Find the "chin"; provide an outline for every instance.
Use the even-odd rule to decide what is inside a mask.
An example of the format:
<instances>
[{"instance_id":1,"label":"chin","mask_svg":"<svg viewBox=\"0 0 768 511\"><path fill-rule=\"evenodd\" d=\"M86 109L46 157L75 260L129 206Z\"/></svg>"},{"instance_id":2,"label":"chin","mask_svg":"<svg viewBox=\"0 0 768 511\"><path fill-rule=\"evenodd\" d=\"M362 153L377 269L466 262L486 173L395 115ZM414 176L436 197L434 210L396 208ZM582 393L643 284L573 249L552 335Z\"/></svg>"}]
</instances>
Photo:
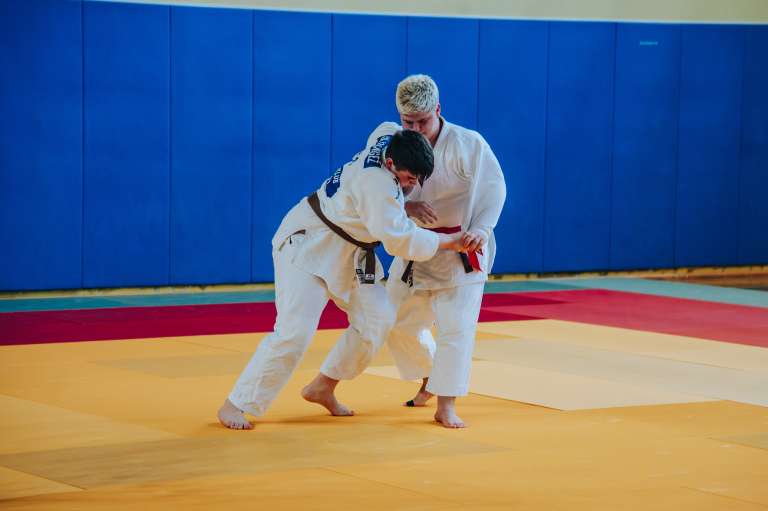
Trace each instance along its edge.
<instances>
[{"instance_id":1,"label":"chin","mask_svg":"<svg viewBox=\"0 0 768 511\"><path fill-rule=\"evenodd\" d=\"M406 187L402 187L404 195L407 196L413 191L414 187L412 186L408 186Z\"/></svg>"}]
</instances>

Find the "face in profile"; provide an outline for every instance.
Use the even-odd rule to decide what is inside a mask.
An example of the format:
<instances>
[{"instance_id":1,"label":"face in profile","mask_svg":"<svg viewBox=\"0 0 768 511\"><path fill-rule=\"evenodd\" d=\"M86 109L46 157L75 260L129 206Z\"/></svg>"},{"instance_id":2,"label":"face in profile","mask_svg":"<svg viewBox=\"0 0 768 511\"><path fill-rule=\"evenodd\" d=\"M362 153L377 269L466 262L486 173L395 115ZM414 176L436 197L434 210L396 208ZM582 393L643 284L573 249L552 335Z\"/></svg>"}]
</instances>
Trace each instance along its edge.
<instances>
[{"instance_id":1,"label":"face in profile","mask_svg":"<svg viewBox=\"0 0 768 511\"><path fill-rule=\"evenodd\" d=\"M412 173L407 169L395 169L394 172L397 179L405 195L408 196L418 183L418 177Z\"/></svg>"}]
</instances>

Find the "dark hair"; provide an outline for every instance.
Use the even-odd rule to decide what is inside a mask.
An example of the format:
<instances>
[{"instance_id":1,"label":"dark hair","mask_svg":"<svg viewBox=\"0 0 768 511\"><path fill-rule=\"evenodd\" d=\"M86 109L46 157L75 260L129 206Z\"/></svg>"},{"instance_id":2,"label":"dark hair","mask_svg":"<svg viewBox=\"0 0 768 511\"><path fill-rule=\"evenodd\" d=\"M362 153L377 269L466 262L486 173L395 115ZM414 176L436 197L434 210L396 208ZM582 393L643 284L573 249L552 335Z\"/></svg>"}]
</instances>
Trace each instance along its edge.
<instances>
[{"instance_id":1,"label":"dark hair","mask_svg":"<svg viewBox=\"0 0 768 511\"><path fill-rule=\"evenodd\" d=\"M401 130L394 134L386 150L386 156L392 159L395 166L398 170L408 170L414 175L419 178L420 183L429 178L433 171L434 165L434 157L432 148L428 141L418 132L411 130Z\"/></svg>"}]
</instances>

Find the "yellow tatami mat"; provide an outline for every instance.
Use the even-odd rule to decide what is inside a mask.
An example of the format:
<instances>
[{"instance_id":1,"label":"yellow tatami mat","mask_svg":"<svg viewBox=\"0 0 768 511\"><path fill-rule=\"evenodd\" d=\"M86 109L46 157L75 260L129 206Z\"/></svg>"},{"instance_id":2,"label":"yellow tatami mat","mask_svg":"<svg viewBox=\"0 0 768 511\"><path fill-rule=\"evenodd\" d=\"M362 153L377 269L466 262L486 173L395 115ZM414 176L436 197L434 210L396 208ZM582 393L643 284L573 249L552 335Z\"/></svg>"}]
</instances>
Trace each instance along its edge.
<instances>
[{"instance_id":1,"label":"yellow tatami mat","mask_svg":"<svg viewBox=\"0 0 768 511\"><path fill-rule=\"evenodd\" d=\"M76 487L64 484L48 479L13 470L0 466L0 499L5 499L7 500L0 500L0 508L4 507L4 503L8 500L29 496L48 494L62 494L75 491L81 491L81 489Z\"/></svg>"},{"instance_id":2,"label":"yellow tatami mat","mask_svg":"<svg viewBox=\"0 0 768 511\"><path fill-rule=\"evenodd\" d=\"M768 407L768 357L764 348L617 328L549 320L499 323L481 323L477 342L475 347L470 390L475 393L565 410L708 401L724 399ZM399 378L394 366L371 366L366 373L393 378Z\"/></svg>"},{"instance_id":3,"label":"yellow tatami mat","mask_svg":"<svg viewBox=\"0 0 768 511\"><path fill-rule=\"evenodd\" d=\"M59 407L42 404L34 401L0 395L0 408L3 414L3 420L0 424L0 437L14 440L0 443L0 456L18 452L45 452L63 447L86 447L117 444L124 442L142 442L173 439L176 435L148 428L142 425L118 422L94 413L82 413Z\"/></svg>"},{"instance_id":4,"label":"yellow tatami mat","mask_svg":"<svg viewBox=\"0 0 768 511\"><path fill-rule=\"evenodd\" d=\"M545 331L553 325L492 324L478 335L473 386L492 388L482 396L477 392L459 400L459 412L470 426L464 430L448 430L433 423L434 403L422 409L401 406L418 388L414 383L367 373L338 387L339 398L357 411L354 417L332 418L322 408L301 399L299 391L315 374L340 331L320 331L298 370L266 416L255 420L252 431L231 431L219 426L214 414L263 335L249 334L0 347L0 508L4 510L110 510L141 511L179 509L211 510L255 507L286 510L571 510L767 510L768 408L729 401L665 403L700 399L668 388L607 380L553 367L532 367L546 357L587 364L583 350L616 356L618 361L657 357L601 341L594 331L574 329L581 343L569 343ZM548 408L513 400L522 387L550 393ZM738 356L734 354L711 375L723 384ZM373 371L393 365L384 349L375 359ZM555 404L564 397L579 404L575 410L557 410ZM663 358L662 362L702 364L700 359ZM618 406L629 397L646 406ZM530 366L514 365L527 352ZM614 358L602 359L603 372ZM628 333L637 347L641 338ZM737 368L759 374L759 368Z\"/></svg>"},{"instance_id":5,"label":"yellow tatami mat","mask_svg":"<svg viewBox=\"0 0 768 511\"><path fill-rule=\"evenodd\" d=\"M573 410L589 408L598 408L706 401L713 399L666 391L660 388L635 385L563 372L543 370L513 364L474 360L472 366L472 378L470 386L470 392L488 396L506 399L563 410ZM365 373L393 378L398 378L398 373L394 366L370 367Z\"/></svg>"},{"instance_id":6,"label":"yellow tatami mat","mask_svg":"<svg viewBox=\"0 0 768 511\"><path fill-rule=\"evenodd\" d=\"M477 331L487 339L494 334L515 338L552 341L640 355L652 356L686 362L730 368L768 372L768 349L752 346L659 333L556 320L534 320L530 321L498 322L479 323Z\"/></svg>"},{"instance_id":7,"label":"yellow tatami mat","mask_svg":"<svg viewBox=\"0 0 768 511\"><path fill-rule=\"evenodd\" d=\"M754 371L735 369L663 358L575 345L556 341L532 340L523 339L516 341L486 341L477 343L475 357L482 360L512 366L522 371L535 370L546 372L545 379L555 372L563 382L550 384L560 387L568 381L568 375L597 380L598 387L608 387L607 383L616 390L605 389L605 392L623 393L627 388L628 401L624 404L618 400L618 405L633 405L642 403L631 401L632 389L643 390L645 394L659 393L660 397L668 395L664 402L679 402L673 395L693 397L685 400L724 399L768 406L768 371ZM546 385L546 381L541 381L540 385ZM600 393L599 388L593 392ZM537 381L530 386L536 386Z\"/></svg>"}]
</instances>

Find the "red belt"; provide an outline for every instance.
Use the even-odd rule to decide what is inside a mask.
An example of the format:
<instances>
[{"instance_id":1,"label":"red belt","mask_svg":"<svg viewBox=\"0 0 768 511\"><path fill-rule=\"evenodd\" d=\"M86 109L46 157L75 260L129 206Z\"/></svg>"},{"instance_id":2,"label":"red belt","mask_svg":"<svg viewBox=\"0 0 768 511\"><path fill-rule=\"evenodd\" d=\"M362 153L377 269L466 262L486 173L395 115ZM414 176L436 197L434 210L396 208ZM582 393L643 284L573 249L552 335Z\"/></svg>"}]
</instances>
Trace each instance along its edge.
<instances>
[{"instance_id":1,"label":"red belt","mask_svg":"<svg viewBox=\"0 0 768 511\"><path fill-rule=\"evenodd\" d=\"M471 273L474 271L482 271L477 254L483 255L482 248L475 251L465 252L458 252L466 273ZM462 231L461 226L454 226L452 227L446 227L426 228L429 230L437 233L448 234L452 234ZM401 278L402 281L412 286L413 261L409 261Z\"/></svg>"}]
</instances>

